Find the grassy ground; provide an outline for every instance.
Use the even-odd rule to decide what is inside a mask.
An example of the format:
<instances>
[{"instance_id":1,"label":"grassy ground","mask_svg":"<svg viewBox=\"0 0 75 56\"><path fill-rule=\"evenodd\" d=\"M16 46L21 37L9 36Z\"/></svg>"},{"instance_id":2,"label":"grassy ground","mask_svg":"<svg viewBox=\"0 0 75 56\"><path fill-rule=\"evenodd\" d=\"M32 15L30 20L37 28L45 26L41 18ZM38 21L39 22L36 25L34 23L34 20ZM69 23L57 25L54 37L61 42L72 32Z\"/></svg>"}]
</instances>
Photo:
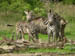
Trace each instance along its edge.
<instances>
[{"instance_id":1,"label":"grassy ground","mask_svg":"<svg viewBox=\"0 0 75 56\"><path fill-rule=\"evenodd\" d=\"M64 6L59 4L55 6L54 5L54 10L66 19L68 22L68 23L65 30L65 36L69 39L75 40L75 6L73 5L64 5ZM17 21L20 21L22 17L22 15L21 14L17 12L17 13L9 11L7 15L6 13L1 11L0 14L0 39L3 39L1 37L5 36L9 38L12 36L12 32L15 32L15 26L13 27L7 27L6 24L14 24L15 25ZM18 51L14 51L15 54L15 52L18 53L26 53L24 52L28 53L27 52L33 53L31 52L52 52L65 53L75 53L75 45L67 45L63 48L65 49L56 49L58 48L54 49L50 49L48 48L42 49L44 48L40 49L36 49L28 48L26 50ZM47 37L49 36L45 35L39 34L39 36L42 42L43 40L43 42L46 41L46 43L48 38ZM29 36L25 35L26 39L28 39L28 37ZM16 33L15 36L16 38ZM55 10L55 9L56 9L57 10ZM13 18L14 18L14 19L13 20Z\"/></svg>"}]
</instances>

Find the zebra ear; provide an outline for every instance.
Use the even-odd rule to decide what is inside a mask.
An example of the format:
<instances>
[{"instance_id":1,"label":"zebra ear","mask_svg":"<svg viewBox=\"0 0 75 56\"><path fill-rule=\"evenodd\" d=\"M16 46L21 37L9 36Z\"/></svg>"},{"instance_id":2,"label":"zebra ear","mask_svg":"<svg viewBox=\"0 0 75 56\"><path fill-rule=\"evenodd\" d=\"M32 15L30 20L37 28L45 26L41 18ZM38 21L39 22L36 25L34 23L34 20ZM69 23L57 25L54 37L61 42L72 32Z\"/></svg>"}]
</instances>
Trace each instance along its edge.
<instances>
[{"instance_id":1,"label":"zebra ear","mask_svg":"<svg viewBox=\"0 0 75 56\"><path fill-rule=\"evenodd\" d=\"M49 12L51 13L52 11L50 8Z\"/></svg>"},{"instance_id":2,"label":"zebra ear","mask_svg":"<svg viewBox=\"0 0 75 56\"><path fill-rule=\"evenodd\" d=\"M54 12L51 8L49 11L50 14L54 14Z\"/></svg>"},{"instance_id":3,"label":"zebra ear","mask_svg":"<svg viewBox=\"0 0 75 56\"><path fill-rule=\"evenodd\" d=\"M28 12L31 13L33 13L33 11Z\"/></svg>"},{"instance_id":4,"label":"zebra ear","mask_svg":"<svg viewBox=\"0 0 75 56\"><path fill-rule=\"evenodd\" d=\"M25 14L28 14L28 11L24 11Z\"/></svg>"}]
</instances>

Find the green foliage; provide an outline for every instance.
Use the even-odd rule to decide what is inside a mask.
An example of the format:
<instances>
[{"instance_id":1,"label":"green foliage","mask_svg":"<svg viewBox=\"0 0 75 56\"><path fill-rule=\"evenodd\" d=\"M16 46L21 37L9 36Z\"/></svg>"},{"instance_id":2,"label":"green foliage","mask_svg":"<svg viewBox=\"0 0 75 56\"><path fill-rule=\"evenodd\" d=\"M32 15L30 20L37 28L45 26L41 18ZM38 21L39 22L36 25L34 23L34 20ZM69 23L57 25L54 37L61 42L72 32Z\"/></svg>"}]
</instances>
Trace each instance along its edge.
<instances>
[{"instance_id":1,"label":"green foliage","mask_svg":"<svg viewBox=\"0 0 75 56\"><path fill-rule=\"evenodd\" d=\"M36 7L34 10L34 12L40 16L46 16L46 10L44 8L40 8Z\"/></svg>"},{"instance_id":2,"label":"green foliage","mask_svg":"<svg viewBox=\"0 0 75 56\"><path fill-rule=\"evenodd\" d=\"M6 1L2 2L0 2L0 7L2 10L6 10L8 6L8 2Z\"/></svg>"},{"instance_id":3,"label":"green foliage","mask_svg":"<svg viewBox=\"0 0 75 56\"><path fill-rule=\"evenodd\" d=\"M0 0L0 10L6 10L4 11L10 10L19 12L24 13L23 11L26 10L32 10L40 16L46 16L46 10L50 8L50 7L53 8L53 4L52 4L53 3L47 2L51 4L48 4L47 5L43 2L42 2L39 0ZM69 4L74 4L75 2L75 0L61 0L64 2L62 3Z\"/></svg>"},{"instance_id":4,"label":"green foliage","mask_svg":"<svg viewBox=\"0 0 75 56\"><path fill-rule=\"evenodd\" d=\"M28 9L31 10L35 10L33 9L39 8L40 11L40 7L41 9L44 5L43 2L42 2L39 0L0 0L0 9L5 9L12 10L16 10L20 11ZM62 3L69 4L75 4L75 0L61 0L64 2Z\"/></svg>"},{"instance_id":5,"label":"green foliage","mask_svg":"<svg viewBox=\"0 0 75 56\"><path fill-rule=\"evenodd\" d=\"M63 0L63 3L66 4L75 4L75 0Z\"/></svg>"},{"instance_id":6,"label":"green foliage","mask_svg":"<svg viewBox=\"0 0 75 56\"><path fill-rule=\"evenodd\" d=\"M41 9L41 15L45 14L44 13L44 9L41 7L43 7L43 3L39 0L0 0L0 10L4 10L8 11L6 10L10 11L8 10L12 11L10 10L15 11L23 13L25 13L22 11L27 10L34 10L36 12L37 11L38 13Z\"/></svg>"}]
</instances>

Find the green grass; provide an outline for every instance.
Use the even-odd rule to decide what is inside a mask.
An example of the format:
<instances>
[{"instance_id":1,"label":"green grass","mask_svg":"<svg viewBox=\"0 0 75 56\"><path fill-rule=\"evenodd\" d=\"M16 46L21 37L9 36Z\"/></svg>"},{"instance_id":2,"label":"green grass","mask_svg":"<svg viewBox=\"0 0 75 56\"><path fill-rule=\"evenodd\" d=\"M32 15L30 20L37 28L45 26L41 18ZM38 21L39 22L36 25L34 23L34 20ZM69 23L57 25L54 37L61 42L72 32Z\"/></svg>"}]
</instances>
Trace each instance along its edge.
<instances>
[{"instance_id":1,"label":"green grass","mask_svg":"<svg viewBox=\"0 0 75 56\"><path fill-rule=\"evenodd\" d=\"M39 49L41 48L37 49L39 48L35 49L31 48L24 49L21 51L14 51L14 53L36 53L37 52L38 53L43 52L44 53L48 52L55 53L62 53L60 54L65 53L75 53L75 49L74 48L73 50L74 46L66 45L64 49L52 48L43 48Z\"/></svg>"}]
</instances>

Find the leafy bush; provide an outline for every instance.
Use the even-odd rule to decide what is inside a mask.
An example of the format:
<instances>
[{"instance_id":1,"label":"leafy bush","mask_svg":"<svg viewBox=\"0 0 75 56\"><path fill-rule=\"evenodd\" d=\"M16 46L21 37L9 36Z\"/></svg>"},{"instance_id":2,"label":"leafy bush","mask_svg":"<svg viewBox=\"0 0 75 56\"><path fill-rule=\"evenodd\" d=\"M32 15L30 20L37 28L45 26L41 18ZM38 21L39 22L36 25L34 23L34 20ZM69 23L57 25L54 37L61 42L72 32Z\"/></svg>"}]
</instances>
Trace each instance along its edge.
<instances>
[{"instance_id":1,"label":"leafy bush","mask_svg":"<svg viewBox=\"0 0 75 56\"><path fill-rule=\"evenodd\" d=\"M75 4L75 0L63 0L63 3L66 4Z\"/></svg>"}]
</instances>

